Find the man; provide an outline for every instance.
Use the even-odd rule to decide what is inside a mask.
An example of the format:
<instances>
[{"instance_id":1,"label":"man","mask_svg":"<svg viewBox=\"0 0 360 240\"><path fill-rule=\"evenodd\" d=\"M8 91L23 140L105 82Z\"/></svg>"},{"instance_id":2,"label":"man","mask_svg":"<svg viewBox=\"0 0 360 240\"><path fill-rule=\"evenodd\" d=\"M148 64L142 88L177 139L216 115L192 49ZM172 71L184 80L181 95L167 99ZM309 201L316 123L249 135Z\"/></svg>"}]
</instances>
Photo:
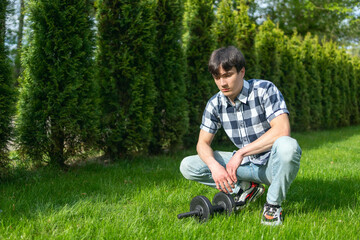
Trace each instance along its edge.
<instances>
[{"instance_id":1,"label":"man","mask_svg":"<svg viewBox=\"0 0 360 240\"><path fill-rule=\"evenodd\" d=\"M300 165L301 150L296 140L290 137L290 127L286 105L282 95L275 85L268 81L252 79L248 81L244 81L245 69L245 60L241 52L232 46L215 50L210 57L208 68L214 79L216 84L220 91L209 100L203 114L197 146L197 155L187 157L182 161L180 169L184 177L215 188L226 193L233 194L235 201L241 201L247 204L254 201L264 193L265 189L261 183L269 185L266 201L262 213L261 223L268 225L278 225L282 223L282 210L281 205L292 182L296 176ZM217 131L222 126L230 139L238 149L236 152L213 152L211 145L213 139Z\"/></svg>"}]
</instances>

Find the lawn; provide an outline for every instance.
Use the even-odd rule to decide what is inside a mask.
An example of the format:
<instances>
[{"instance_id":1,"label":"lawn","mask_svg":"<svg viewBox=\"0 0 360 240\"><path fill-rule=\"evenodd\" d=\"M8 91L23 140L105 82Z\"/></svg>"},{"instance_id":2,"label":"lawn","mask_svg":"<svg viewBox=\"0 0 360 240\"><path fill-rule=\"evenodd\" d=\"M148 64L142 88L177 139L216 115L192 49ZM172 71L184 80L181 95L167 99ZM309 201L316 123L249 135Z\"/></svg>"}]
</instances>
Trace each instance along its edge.
<instances>
[{"instance_id":1,"label":"lawn","mask_svg":"<svg viewBox=\"0 0 360 240\"><path fill-rule=\"evenodd\" d=\"M72 168L66 172L45 168L34 171L16 170L13 178L0 184L0 239L348 239L359 239L360 220L359 216L360 210L360 125L334 130L292 134L298 141L303 151L300 170L288 193L287 199L283 206L286 217L283 225L278 228L260 225L260 212L265 201L265 196L245 209L231 216L217 215L206 223L200 224L191 218L177 220L177 214L189 210L189 203L194 196L203 195L211 199L217 191L184 179L178 170L180 162L184 156L195 153L194 149L170 155L144 157L112 164L90 163ZM233 150L232 146L215 148L219 150Z\"/></svg>"}]
</instances>

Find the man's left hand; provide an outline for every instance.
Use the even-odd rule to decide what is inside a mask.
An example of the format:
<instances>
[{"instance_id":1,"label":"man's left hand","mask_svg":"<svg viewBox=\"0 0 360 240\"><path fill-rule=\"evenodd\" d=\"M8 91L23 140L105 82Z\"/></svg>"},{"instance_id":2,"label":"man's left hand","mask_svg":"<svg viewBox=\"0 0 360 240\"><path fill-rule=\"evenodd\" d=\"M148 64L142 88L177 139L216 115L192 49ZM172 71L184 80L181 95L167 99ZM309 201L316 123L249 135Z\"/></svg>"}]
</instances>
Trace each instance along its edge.
<instances>
[{"instance_id":1,"label":"man's left hand","mask_svg":"<svg viewBox=\"0 0 360 240\"><path fill-rule=\"evenodd\" d=\"M243 159L243 158L239 151L237 151L232 157L226 166L226 169L232 181L235 183L237 182L237 178L236 174L237 170L241 163Z\"/></svg>"}]
</instances>

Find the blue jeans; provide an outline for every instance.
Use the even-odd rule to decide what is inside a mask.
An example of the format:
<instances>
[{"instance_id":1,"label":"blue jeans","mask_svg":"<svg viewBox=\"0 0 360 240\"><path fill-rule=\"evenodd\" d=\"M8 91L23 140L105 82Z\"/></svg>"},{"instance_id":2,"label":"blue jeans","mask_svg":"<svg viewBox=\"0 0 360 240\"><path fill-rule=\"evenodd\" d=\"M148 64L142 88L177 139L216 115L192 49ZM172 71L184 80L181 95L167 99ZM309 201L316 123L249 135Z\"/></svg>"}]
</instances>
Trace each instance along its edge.
<instances>
[{"instance_id":1,"label":"blue jeans","mask_svg":"<svg viewBox=\"0 0 360 240\"><path fill-rule=\"evenodd\" d=\"M240 185L241 181L248 181L266 184L269 185L266 201L270 204L277 205L281 205L292 182L295 178L299 170L302 151L296 140L290 137L285 136L277 139L272 147L270 157L268 161L265 165L258 165L251 163L247 163L239 166L237 170L237 176L238 180L232 192L237 193L240 189ZM198 155L193 155L183 159L180 166L180 170L185 178L191 180L216 188L211 172L207 165L202 161ZM226 167L233 154L232 152L223 152L215 151L214 154L215 159L223 166Z\"/></svg>"}]
</instances>

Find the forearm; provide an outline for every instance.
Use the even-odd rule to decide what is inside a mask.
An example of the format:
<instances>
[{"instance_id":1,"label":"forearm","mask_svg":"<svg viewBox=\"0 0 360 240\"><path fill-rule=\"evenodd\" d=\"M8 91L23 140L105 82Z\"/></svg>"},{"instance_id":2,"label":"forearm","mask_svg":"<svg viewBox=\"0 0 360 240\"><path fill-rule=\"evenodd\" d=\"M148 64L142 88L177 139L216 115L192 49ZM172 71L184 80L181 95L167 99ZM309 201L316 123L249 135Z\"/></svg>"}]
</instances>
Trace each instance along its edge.
<instances>
[{"instance_id":1,"label":"forearm","mask_svg":"<svg viewBox=\"0 0 360 240\"><path fill-rule=\"evenodd\" d=\"M279 137L286 136L290 136L290 127L288 123L288 118L286 114L283 114L278 117L280 121L275 122L271 128L264 134L259 138L253 142L242 148L236 153L239 154L243 157L261 153L267 151L271 149L274 143Z\"/></svg>"},{"instance_id":2,"label":"forearm","mask_svg":"<svg viewBox=\"0 0 360 240\"><path fill-rule=\"evenodd\" d=\"M196 149L199 156L202 160L209 168L212 172L212 169L217 167L221 165L215 160L213 150L210 145L204 142L198 142Z\"/></svg>"},{"instance_id":3,"label":"forearm","mask_svg":"<svg viewBox=\"0 0 360 240\"><path fill-rule=\"evenodd\" d=\"M211 143L213 139L214 135L201 130L200 132L199 139L197 145L197 151L199 156L202 160L209 168L210 170L217 189L226 193L231 193L234 187L233 182L226 170L219 162L217 162L214 156L214 153L211 147Z\"/></svg>"}]
</instances>

